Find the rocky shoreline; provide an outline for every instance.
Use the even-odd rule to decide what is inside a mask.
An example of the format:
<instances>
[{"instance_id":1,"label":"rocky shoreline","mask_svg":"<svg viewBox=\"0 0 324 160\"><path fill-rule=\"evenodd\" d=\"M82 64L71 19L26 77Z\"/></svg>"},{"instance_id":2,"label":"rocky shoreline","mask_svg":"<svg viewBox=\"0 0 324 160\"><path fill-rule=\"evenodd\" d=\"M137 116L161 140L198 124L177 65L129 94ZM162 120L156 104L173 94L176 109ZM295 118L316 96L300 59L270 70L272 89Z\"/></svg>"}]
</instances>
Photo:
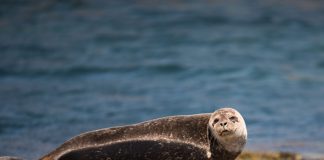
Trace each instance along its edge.
<instances>
[{"instance_id":1,"label":"rocky shoreline","mask_svg":"<svg viewBox=\"0 0 324 160\"><path fill-rule=\"evenodd\" d=\"M324 157L307 157L302 155L298 153L282 152L265 152L249 151L245 151L236 159L239 160L324 160Z\"/></svg>"},{"instance_id":2,"label":"rocky shoreline","mask_svg":"<svg viewBox=\"0 0 324 160\"><path fill-rule=\"evenodd\" d=\"M281 152L268 152L250 151L245 151L236 159L239 160L324 160L324 157L306 157L302 155L297 153ZM8 156L2 157L0 155L0 160L22 160L21 158L15 157L6 157Z\"/></svg>"}]
</instances>

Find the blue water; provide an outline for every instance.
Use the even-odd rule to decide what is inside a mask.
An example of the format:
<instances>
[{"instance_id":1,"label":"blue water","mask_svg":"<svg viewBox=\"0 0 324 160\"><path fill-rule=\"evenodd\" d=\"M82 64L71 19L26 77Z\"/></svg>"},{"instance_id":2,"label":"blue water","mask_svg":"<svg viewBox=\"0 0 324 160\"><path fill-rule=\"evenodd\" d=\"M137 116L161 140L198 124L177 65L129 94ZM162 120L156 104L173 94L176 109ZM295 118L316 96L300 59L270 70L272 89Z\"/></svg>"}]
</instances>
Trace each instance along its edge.
<instances>
[{"instance_id":1,"label":"blue water","mask_svg":"<svg viewBox=\"0 0 324 160\"><path fill-rule=\"evenodd\" d=\"M277 0L255 2L250 0L238 1L161 1L139 0L135 1L77 0L15 0L1 0L0 5L0 155L12 155L31 159L35 159L49 152L71 137L86 131L102 128L133 123L169 115L190 114L209 112L224 106L232 106L238 109L246 119L249 135L247 150L269 150L319 154L324 152L324 2L312 0L287 1Z\"/></svg>"}]
</instances>

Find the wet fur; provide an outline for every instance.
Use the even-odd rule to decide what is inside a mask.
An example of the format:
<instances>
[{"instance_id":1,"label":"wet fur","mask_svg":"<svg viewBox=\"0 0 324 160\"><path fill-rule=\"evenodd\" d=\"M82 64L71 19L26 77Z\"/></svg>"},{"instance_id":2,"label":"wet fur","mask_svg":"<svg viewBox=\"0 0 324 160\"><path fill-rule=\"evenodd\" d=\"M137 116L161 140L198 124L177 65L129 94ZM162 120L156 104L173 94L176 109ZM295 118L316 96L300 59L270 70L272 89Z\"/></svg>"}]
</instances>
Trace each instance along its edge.
<instances>
[{"instance_id":1,"label":"wet fur","mask_svg":"<svg viewBox=\"0 0 324 160\"><path fill-rule=\"evenodd\" d=\"M209 112L205 114L201 114L184 116L175 116L162 118L144 122L138 124L126 126L103 129L82 134L71 139L52 152L41 158L41 160L71 160L75 159L82 160L82 159L93 160L105 159L110 160L116 159L121 160L127 159L140 160L144 159L151 160L173 159L194 160L233 160L240 154L241 150L237 151L228 151L224 145L216 138L209 124L211 118L213 118Z\"/></svg>"}]
</instances>

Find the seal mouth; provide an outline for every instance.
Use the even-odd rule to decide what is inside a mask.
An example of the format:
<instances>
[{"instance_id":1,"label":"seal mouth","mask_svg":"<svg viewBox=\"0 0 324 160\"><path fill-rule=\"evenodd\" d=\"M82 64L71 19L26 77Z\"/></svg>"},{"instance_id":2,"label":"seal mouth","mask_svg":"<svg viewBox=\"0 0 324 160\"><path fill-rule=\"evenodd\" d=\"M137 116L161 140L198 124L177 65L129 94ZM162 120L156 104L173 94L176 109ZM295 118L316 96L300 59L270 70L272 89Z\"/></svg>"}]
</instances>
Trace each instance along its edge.
<instances>
[{"instance_id":1,"label":"seal mouth","mask_svg":"<svg viewBox=\"0 0 324 160\"><path fill-rule=\"evenodd\" d=\"M232 134L232 131L226 129L222 130L219 134L221 136L226 136Z\"/></svg>"}]
</instances>

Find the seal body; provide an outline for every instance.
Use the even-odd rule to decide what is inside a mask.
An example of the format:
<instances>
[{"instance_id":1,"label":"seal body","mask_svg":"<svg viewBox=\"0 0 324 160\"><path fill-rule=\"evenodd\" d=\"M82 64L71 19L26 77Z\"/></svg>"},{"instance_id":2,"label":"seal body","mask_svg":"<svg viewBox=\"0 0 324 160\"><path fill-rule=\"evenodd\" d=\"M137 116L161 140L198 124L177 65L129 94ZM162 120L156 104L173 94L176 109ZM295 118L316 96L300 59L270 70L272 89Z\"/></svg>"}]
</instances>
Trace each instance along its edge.
<instances>
[{"instance_id":1,"label":"seal body","mask_svg":"<svg viewBox=\"0 0 324 160\"><path fill-rule=\"evenodd\" d=\"M174 116L157 119L132 125L103 129L85 133L70 139L55 150L41 158L41 160L99 160L103 159L108 160L124 160L128 159L137 160L214 160L234 160L241 152L246 142L247 134L245 123L243 117L235 109L229 108L223 108L210 113L182 116Z\"/></svg>"},{"instance_id":2,"label":"seal body","mask_svg":"<svg viewBox=\"0 0 324 160\"><path fill-rule=\"evenodd\" d=\"M40 159L44 160L52 160L95 159L97 160L102 159L153 159L157 160L166 159L192 159L207 159L206 151L208 147L206 130L209 118L211 114L207 113L208 114L201 114L185 116L174 116L148 121L133 125L111 128L103 129L85 133L75 137L68 141L52 152Z\"/></svg>"}]
</instances>

